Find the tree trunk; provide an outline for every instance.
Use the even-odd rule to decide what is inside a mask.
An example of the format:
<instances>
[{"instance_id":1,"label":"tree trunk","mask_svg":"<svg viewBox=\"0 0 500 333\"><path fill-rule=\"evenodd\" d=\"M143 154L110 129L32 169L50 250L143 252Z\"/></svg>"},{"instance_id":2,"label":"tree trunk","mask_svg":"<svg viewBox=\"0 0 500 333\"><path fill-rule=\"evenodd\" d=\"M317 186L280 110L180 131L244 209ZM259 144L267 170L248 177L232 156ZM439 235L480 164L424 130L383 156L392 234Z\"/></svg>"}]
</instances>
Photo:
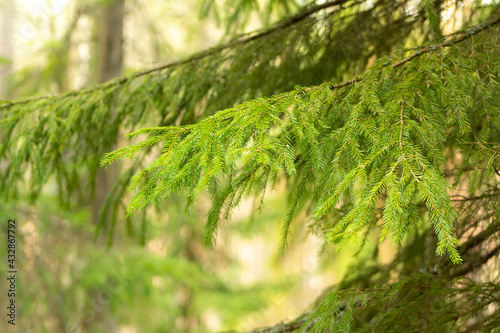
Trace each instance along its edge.
<instances>
[{"instance_id":1,"label":"tree trunk","mask_svg":"<svg viewBox=\"0 0 500 333\"><path fill-rule=\"evenodd\" d=\"M99 33L100 38L99 45L99 82L101 83L122 75L123 63L123 29L124 7L124 0L115 0L112 4L104 8L101 17L100 26L101 30Z\"/></svg>"},{"instance_id":2,"label":"tree trunk","mask_svg":"<svg viewBox=\"0 0 500 333\"><path fill-rule=\"evenodd\" d=\"M12 1L5 1L0 9L0 55L1 59L0 64L0 99L6 99L8 96L8 79L12 72L13 46L13 21L14 5Z\"/></svg>"},{"instance_id":3,"label":"tree trunk","mask_svg":"<svg viewBox=\"0 0 500 333\"><path fill-rule=\"evenodd\" d=\"M121 75L123 70L123 29L124 7L124 0L116 0L111 4L106 6L102 9L102 13L99 22L99 66L98 79L100 83L104 82ZM97 223L101 207L112 184L112 179L116 177L116 166L106 170L101 168L97 172L97 181L95 191L95 196L91 206L93 222Z\"/></svg>"}]
</instances>

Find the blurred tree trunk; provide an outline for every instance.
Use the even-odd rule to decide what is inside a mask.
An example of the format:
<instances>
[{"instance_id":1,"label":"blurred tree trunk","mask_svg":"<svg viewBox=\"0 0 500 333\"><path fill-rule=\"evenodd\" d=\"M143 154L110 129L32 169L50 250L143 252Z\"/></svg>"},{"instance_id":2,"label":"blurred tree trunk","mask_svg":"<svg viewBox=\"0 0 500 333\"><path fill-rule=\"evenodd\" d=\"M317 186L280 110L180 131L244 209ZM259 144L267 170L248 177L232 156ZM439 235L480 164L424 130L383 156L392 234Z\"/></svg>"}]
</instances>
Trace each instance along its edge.
<instances>
[{"instance_id":1,"label":"blurred tree trunk","mask_svg":"<svg viewBox=\"0 0 500 333\"><path fill-rule=\"evenodd\" d=\"M115 0L111 5L104 7L101 16L99 36L100 36L99 45L99 82L101 83L109 80L115 77L122 75L123 63L123 29L124 7L124 0Z\"/></svg>"},{"instance_id":2,"label":"blurred tree trunk","mask_svg":"<svg viewBox=\"0 0 500 333\"><path fill-rule=\"evenodd\" d=\"M122 75L123 69L123 30L124 8L124 0L115 0L110 4L102 8L102 12L100 16L98 25L99 45L99 68L98 77L99 83L101 83ZM110 192L110 187L113 183L111 179L116 178L116 167L106 169L100 168L97 173L97 181L95 191L95 196L91 206L93 222L97 224L100 209L106 197L106 194Z\"/></svg>"},{"instance_id":3,"label":"blurred tree trunk","mask_svg":"<svg viewBox=\"0 0 500 333\"><path fill-rule=\"evenodd\" d=\"M8 96L8 79L12 72L13 46L13 25L14 3L13 1L5 1L0 8L0 55L1 59L0 64L0 99L6 99Z\"/></svg>"},{"instance_id":4,"label":"blurred tree trunk","mask_svg":"<svg viewBox=\"0 0 500 333\"><path fill-rule=\"evenodd\" d=\"M115 0L110 4L103 6L97 25L98 29L98 60L99 64L98 71L98 82L102 83L111 79L122 75L123 69L123 31L124 9L124 0ZM106 198L107 193L109 193L113 184L117 177L117 166L107 169L99 168L96 175L97 179L95 190L95 196L91 206L93 222L97 224L100 210ZM108 331L111 332L116 330L116 323L107 311L110 311L105 307L97 308L95 306L91 307L94 313L94 322L101 321ZM100 292L96 290L91 299L95 299Z\"/></svg>"}]
</instances>

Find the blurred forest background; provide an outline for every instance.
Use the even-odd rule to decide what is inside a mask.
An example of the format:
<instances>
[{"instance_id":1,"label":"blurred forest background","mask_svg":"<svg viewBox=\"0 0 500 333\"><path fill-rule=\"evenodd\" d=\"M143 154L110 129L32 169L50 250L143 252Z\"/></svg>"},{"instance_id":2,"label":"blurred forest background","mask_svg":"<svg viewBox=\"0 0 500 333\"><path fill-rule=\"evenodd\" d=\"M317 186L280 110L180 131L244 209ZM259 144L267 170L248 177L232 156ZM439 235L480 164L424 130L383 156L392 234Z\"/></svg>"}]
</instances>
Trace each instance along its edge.
<instances>
[{"instance_id":1,"label":"blurred forest background","mask_svg":"<svg viewBox=\"0 0 500 333\"><path fill-rule=\"evenodd\" d=\"M48 185L35 205L30 205L27 192L17 203L0 204L0 215L4 218L15 218L18 224L18 325L14 331L4 320L0 321L0 332L35 332L212 332L230 329L247 330L298 316L308 308L324 288L339 281L357 249L350 249L319 258L319 252L324 251L322 238L305 233L305 221L294 226L294 235L286 255L278 256L281 222L287 208L283 185L266 198L266 211L260 215L251 214L257 199L248 199L234 215L232 224L223 226L215 250L208 250L202 244L204 215L210 202L202 202L187 216L181 213L182 198L174 198L167 203L166 213L148 216L145 224L119 223L115 227L112 246L106 236L95 232L98 210L109 187L101 174L95 198L67 209L61 209L53 187ZM123 0L18 0L2 2L0 17L0 100L60 93L92 86L112 78L181 59L217 44L235 34L268 26L287 13L294 13L302 2L262 1L260 11L241 5L242 13L232 13L202 0L177 1ZM380 252L381 260L390 260L392 247L389 241Z\"/></svg>"},{"instance_id":2,"label":"blurred forest background","mask_svg":"<svg viewBox=\"0 0 500 333\"><path fill-rule=\"evenodd\" d=\"M207 195L198 200L188 214L183 213L184 198L176 196L131 218L125 218L126 200L111 209L116 224L99 223L101 207L108 205L106 194L114 191L120 172L115 164L106 170L96 171L97 182L74 190L87 199L69 204L58 198L59 191L54 180L44 185L40 195L33 199L29 189L20 192L17 202L0 203L0 218L17 220L17 282L18 324L13 330L4 320L0 320L0 332L109 332L128 333L151 332L217 332L227 330L245 331L295 318L308 310L327 288L340 282L352 264L363 259L380 264L390 263L398 251L390 238L379 244L377 232L368 233L363 249L348 245L340 253L321 236L311 231L306 212L301 211L293 224L287 250L281 256L278 251L282 229L282 221L288 210L286 180L280 181L274 190L266 194L263 213L256 213L260 197L248 197L233 214L230 224L222 224L218 232L216 248L210 250L203 246L203 223L211 203ZM287 15L292 15L309 2L298 0L256 0L221 1L199 0L171 1L135 0L0 0L0 99L5 100L50 95L96 86L111 79L164 64L177 61L251 31L268 28ZM331 78L341 81L365 70L380 56L386 55L396 47L413 47L431 39L432 31L416 28L420 23L412 1L378 1L385 10L395 3L409 3L407 15L416 18L407 25L401 20L401 26L367 21L360 16L359 26L348 33L364 37L341 51L328 50L338 63L327 58L316 68L310 64L301 75L302 82L293 82L293 74L279 78L287 83L268 90L254 89L251 93L267 95L292 89L294 84L319 84ZM471 12L481 1L440 1L441 32L448 35L465 22L477 22L487 14ZM146 119L140 127L156 126L155 120ZM249 96L240 92L232 103L240 102ZM0 293L4 291L5 273L2 269ZM126 139L118 139L118 147L127 145ZM6 263L6 252L0 251L0 260ZM374 2L367 1L366 14ZM133 162L125 161L123 165L125 170ZM130 131L123 127L122 137Z\"/></svg>"}]
</instances>

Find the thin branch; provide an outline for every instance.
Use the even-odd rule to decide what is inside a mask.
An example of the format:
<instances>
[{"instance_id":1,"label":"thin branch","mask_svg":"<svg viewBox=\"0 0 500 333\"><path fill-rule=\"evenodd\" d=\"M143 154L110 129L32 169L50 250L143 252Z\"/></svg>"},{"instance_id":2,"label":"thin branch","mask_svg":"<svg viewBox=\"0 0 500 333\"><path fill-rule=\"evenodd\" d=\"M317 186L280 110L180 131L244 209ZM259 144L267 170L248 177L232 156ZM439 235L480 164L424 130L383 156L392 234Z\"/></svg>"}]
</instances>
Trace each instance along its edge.
<instances>
[{"instance_id":1,"label":"thin branch","mask_svg":"<svg viewBox=\"0 0 500 333\"><path fill-rule=\"evenodd\" d=\"M453 273L449 275L452 278L463 276L482 266L483 265L490 259L497 256L500 252L500 245L497 245L496 247L485 255L483 256L474 256L474 260L466 261L467 262L459 267L461 268L457 270Z\"/></svg>"},{"instance_id":2,"label":"thin branch","mask_svg":"<svg viewBox=\"0 0 500 333\"><path fill-rule=\"evenodd\" d=\"M146 70L138 72L130 76L123 77L108 81L100 85L95 86L86 90L74 90L59 96L53 95L46 95L7 103L0 106L0 110L16 105L24 104L35 101L57 97L62 98L78 95L85 95L99 89L104 89L118 85L145 75L172 67L183 65L204 58L240 44L244 44L254 40L259 39L275 32L291 26L301 21L311 15L323 9L343 4L349 0L337 0L314 6L293 16L272 28L254 35L236 39L226 44L203 51L191 57L184 60L173 62ZM410 56L392 65L391 68L396 68L426 53L454 45L470 38L474 35L479 33L492 27L500 22L500 17L491 22L482 24L463 32L456 32L464 35L439 44L424 47ZM360 75L350 80L337 84L328 86L332 90L347 86L358 82L364 79L363 74ZM306 91L313 88L305 88Z\"/></svg>"},{"instance_id":3,"label":"thin branch","mask_svg":"<svg viewBox=\"0 0 500 333\"><path fill-rule=\"evenodd\" d=\"M111 80L104 83L85 90L74 90L61 95L47 95L29 98L24 100L15 101L0 105L0 109L4 109L16 105L24 104L35 101L58 97L63 98L78 95L85 95L99 89L104 89L119 85L132 80L151 73L160 71L168 68L180 66L189 63L199 60L214 54L219 53L224 50L238 45L243 44L262 38L275 32L289 27L303 20L317 12L330 7L342 5L350 0L335 0L318 5L312 6L301 12L287 19L270 29L248 36L241 37L233 40L228 43L198 53L186 59L165 64L130 75Z\"/></svg>"},{"instance_id":4,"label":"thin branch","mask_svg":"<svg viewBox=\"0 0 500 333\"><path fill-rule=\"evenodd\" d=\"M302 315L294 320L287 323L281 323L263 328L246 332L249 333L271 333L275 332L286 333L290 333L302 327L307 321L309 315L308 313Z\"/></svg>"},{"instance_id":5,"label":"thin branch","mask_svg":"<svg viewBox=\"0 0 500 333\"><path fill-rule=\"evenodd\" d=\"M491 22L482 24L468 30L464 32L459 32L464 35L455 38L451 40L443 42L439 44L427 46L417 51L410 56L398 62L391 65L392 68L396 68L401 66L412 60L421 56L424 54L432 52L436 50L455 45L466 40L479 33L492 27L500 22L500 17ZM364 80L363 74L360 75L350 80L334 85L330 85L330 89L332 90L350 85L358 82Z\"/></svg>"},{"instance_id":6,"label":"thin branch","mask_svg":"<svg viewBox=\"0 0 500 333\"><path fill-rule=\"evenodd\" d=\"M261 328L250 331L244 333L290 333L301 328L303 328L302 332L309 332L309 329L314 325L316 320L313 318L309 324L304 327L304 323L305 325L309 319L311 312L305 312L300 315L294 319L288 322L281 322L274 325ZM326 288L320 296L316 299L315 303L317 303L324 298L327 291L331 291L335 286L331 286ZM337 310L341 312L345 311L348 307L346 303L342 302L337 305ZM356 308L361 307L361 304L355 301L354 305ZM227 331L221 333L238 333L235 331Z\"/></svg>"},{"instance_id":7,"label":"thin branch","mask_svg":"<svg viewBox=\"0 0 500 333\"><path fill-rule=\"evenodd\" d=\"M490 237L499 231L500 231L500 224L496 223L491 223L487 228L478 234L470 238L460 246L459 250L461 255L467 254L466 253L466 252L480 244L485 241L490 239Z\"/></svg>"},{"instance_id":8,"label":"thin branch","mask_svg":"<svg viewBox=\"0 0 500 333\"><path fill-rule=\"evenodd\" d=\"M452 201L455 202L463 202L470 201L481 200L487 198L491 198L500 196L500 192L496 193L488 193L478 196L473 196L469 197L461 195L452 195L450 196Z\"/></svg>"}]
</instances>

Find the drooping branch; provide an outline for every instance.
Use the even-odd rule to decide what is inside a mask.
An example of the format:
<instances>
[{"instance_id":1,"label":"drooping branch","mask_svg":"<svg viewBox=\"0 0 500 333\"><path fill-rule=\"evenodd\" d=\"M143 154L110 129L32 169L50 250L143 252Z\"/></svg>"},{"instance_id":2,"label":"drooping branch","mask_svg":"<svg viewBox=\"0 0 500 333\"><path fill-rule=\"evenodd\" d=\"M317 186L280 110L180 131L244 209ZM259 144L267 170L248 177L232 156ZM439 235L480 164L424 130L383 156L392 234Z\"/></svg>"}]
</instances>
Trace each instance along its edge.
<instances>
[{"instance_id":1,"label":"drooping branch","mask_svg":"<svg viewBox=\"0 0 500 333\"><path fill-rule=\"evenodd\" d=\"M481 24L466 31L456 32L459 36L447 41L434 45L427 46L420 48L413 54L391 65L392 68L397 68L415 59L420 57L425 54L441 49L452 46L469 39L473 36L494 26L500 23L500 17L492 20L488 23ZM332 90L344 87L358 82L364 79L362 74L352 79L335 85L330 85L330 89ZM390 64L387 62L386 66ZM454 33L453 36L457 36Z\"/></svg>"},{"instance_id":2,"label":"drooping branch","mask_svg":"<svg viewBox=\"0 0 500 333\"><path fill-rule=\"evenodd\" d=\"M337 0L327 2L323 4L312 6L297 14L289 18L269 29L255 34L234 39L227 43L198 53L186 59L165 64L152 68L138 72L129 76L125 76L115 79L106 82L88 89L70 91L59 96L49 95L39 96L17 101L10 102L0 105L0 110L8 108L12 106L19 105L51 98L64 98L79 95L87 95L99 89L104 89L123 84L127 82L152 73L161 71L168 68L176 67L200 60L207 57L221 52L227 49L265 37L279 31L290 27L300 22L321 10L336 6L340 6L350 0Z\"/></svg>"},{"instance_id":3,"label":"drooping branch","mask_svg":"<svg viewBox=\"0 0 500 333\"><path fill-rule=\"evenodd\" d=\"M267 30L251 35L247 35L234 39L227 43L198 53L186 59L165 64L135 73L129 76L124 76L84 90L74 90L63 94L59 96L55 95L46 95L10 102L0 105L0 110L14 106L51 98L64 98L79 95L87 95L99 89L104 89L123 84L127 82L155 72L159 72L165 69L179 66L194 62L234 47L238 45L247 43L270 35L280 30L286 29L320 11L332 7L339 6L339 10L348 0L335 0L318 5L312 6L287 19ZM459 35L451 40L446 41L439 44L423 47L410 56L396 63L391 65L394 69L424 54L459 43L499 23L500 17L488 23L484 23L466 31L457 32L447 37ZM352 79L338 84L329 86L333 89L344 87L357 82L363 79L362 74Z\"/></svg>"}]
</instances>

